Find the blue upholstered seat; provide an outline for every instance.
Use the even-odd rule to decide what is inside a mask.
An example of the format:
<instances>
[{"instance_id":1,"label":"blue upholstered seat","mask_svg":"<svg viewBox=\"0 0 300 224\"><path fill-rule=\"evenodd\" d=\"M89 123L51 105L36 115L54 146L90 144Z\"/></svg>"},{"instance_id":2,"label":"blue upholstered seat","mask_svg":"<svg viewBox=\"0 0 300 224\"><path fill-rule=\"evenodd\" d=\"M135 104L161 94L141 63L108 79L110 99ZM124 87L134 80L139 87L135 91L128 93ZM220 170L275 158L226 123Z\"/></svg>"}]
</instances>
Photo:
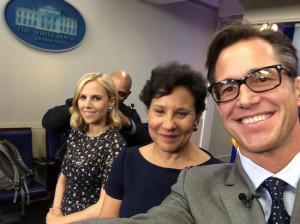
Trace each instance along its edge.
<instances>
[{"instance_id":1,"label":"blue upholstered seat","mask_svg":"<svg viewBox=\"0 0 300 224\"><path fill-rule=\"evenodd\" d=\"M33 168L34 164L33 156L32 151L32 133L31 128L14 128L10 129L0 129L0 140L7 140L14 144L19 151L25 164L31 169ZM46 197L48 194L47 188L43 185L34 180L30 186L29 184L29 190L30 200L40 198ZM8 191L6 190L0 190L0 204L10 203L14 202L13 201L15 191L13 190ZM17 201L21 201L21 193L19 192L18 196Z\"/></svg>"}]
</instances>

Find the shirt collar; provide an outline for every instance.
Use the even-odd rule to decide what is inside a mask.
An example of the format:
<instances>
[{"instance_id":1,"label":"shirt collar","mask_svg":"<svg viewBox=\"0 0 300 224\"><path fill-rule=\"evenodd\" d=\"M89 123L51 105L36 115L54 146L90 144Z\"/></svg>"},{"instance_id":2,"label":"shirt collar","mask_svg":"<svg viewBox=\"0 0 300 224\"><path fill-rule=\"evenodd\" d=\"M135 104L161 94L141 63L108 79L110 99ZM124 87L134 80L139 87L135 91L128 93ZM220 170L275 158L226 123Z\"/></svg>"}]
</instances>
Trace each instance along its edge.
<instances>
[{"instance_id":1,"label":"shirt collar","mask_svg":"<svg viewBox=\"0 0 300 224\"><path fill-rule=\"evenodd\" d=\"M300 152L299 152L286 167L276 174L274 176L278 178L283 180L291 186L297 189L297 185L300 178Z\"/></svg>"},{"instance_id":2,"label":"shirt collar","mask_svg":"<svg viewBox=\"0 0 300 224\"><path fill-rule=\"evenodd\" d=\"M266 178L273 176L285 181L287 183L291 186L296 189L300 176L300 152L292 159L290 163L279 172L276 174L272 173L258 165L246 157L242 155L242 154L239 149L238 154L240 158L241 162L241 163L245 171L253 183L256 190Z\"/></svg>"}]
</instances>

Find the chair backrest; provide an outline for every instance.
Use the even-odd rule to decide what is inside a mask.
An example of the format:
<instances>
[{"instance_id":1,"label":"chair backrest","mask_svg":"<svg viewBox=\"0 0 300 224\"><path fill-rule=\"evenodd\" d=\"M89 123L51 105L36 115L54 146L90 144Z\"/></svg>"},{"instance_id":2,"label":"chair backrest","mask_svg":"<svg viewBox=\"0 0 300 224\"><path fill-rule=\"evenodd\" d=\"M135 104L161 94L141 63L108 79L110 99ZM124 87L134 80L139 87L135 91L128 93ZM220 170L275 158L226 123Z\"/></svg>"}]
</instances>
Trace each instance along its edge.
<instances>
[{"instance_id":1,"label":"chair backrest","mask_svg":"<svg viewBox=\"0 0 300 224\"><path fill-rule=\"evenodd\" d=\"M18 150L25 164L31 169L33 168L33 163L32 142L32 132L31 128L0 128L0 140L7 140L14 144L14 145Z\"/></svg>"},{"instance_id":2,"label":"chair backrest","mask_svg":"<svg viewBox=\"0 0 300 224\"><path fill-rule=\"evenodd\" d=\"M67 137L69 134L70 130L69 129L62 132L54 133L47 131L46 132L46 146L47 156L50 160L55 161L55 159L57 159L59 155L58 154L58 150L61 146L63 142L67 139Z\"/></svg>"},{"instance_id":3,"label":"chair backrest","mask_svg":"<svg viewBox=\"0 0 300 224\"><path fill-rule=\"evenodd\" d=\"M46 132L46 146L47 156L50 160L54 161L55 159L55 157L59 147L59 137L60 133L54 133L47 131Z\"/></svg>"}]
</instances>

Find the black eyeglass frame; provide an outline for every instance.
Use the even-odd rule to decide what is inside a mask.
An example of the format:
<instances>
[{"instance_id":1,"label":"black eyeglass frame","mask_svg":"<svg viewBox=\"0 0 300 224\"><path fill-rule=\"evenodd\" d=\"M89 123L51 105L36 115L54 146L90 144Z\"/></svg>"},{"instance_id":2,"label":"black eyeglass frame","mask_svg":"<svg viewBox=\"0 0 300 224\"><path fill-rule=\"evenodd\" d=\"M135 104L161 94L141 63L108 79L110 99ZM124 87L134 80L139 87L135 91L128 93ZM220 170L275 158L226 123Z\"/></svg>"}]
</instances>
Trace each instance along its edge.
<instances>
[{"instance_id":1,"label":"black eyeglass frame","mask_svg":"<svg viewBox=\"0 0 300 224\"><path fill-rule=\"evenodd\" d=\"M285 67L279 64L277 65L273 65L264 67L251 72L247 75L240 79L231 79L223 80L220 82L218 82L208 87L208 90L212 96L216 103L223 103L231 101L235 99L239 96L240 91L240 87L243 83L244 84L252 91L256 93L265 92L273 89L277 87L281 84L281 71L284 70L288 72L290 71ZM268 69L269 68L274 68L277 70L279 78L279 80L278 84L271 88L264 90L255 90L251 89L251 87L247 85L246 80L250 77L255 73L259 71L264 69ZM220 101L215 98L213 93L212 90L214 86L218 85L223 81L234 81L239 84L237 95L233 98L229 100L224 101Z\"/></svg>"}]
</instances>

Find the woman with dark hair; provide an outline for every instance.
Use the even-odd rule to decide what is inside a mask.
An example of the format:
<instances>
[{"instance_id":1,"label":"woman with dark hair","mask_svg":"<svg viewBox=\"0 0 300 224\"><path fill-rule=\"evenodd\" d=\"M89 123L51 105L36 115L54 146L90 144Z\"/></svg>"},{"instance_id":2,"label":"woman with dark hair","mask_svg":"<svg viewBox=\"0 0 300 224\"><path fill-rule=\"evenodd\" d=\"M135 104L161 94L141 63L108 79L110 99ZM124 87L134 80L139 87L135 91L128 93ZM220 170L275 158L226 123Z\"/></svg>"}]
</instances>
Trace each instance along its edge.
<instances>
[{"instance_id":1,"label":"woman with dark hair","mask_svg":"<svg viewBox=\"0 0 300 224\"><path fill-rule=\"evenodd\" d=\"M222 163L204 150L191 143L190 140L192 133L197 130L197 126L202 113L205 109L205 99L207 94L206 87L206 82L200 73L195 71L188 65L182 65L175 62L155 68L152 72L151 78L146 83L140 95L140 99L146 104L149 123L149 132L154 143L139 147L134 147L122 150L114 162L105 189L106 193L100 216L103 217L130 217L139 213L144 213L151 208L160 204L165 197L170 193L171 187L176 181L181 170L187 167L220 163Z\"/></svg>"}]
</instances>

